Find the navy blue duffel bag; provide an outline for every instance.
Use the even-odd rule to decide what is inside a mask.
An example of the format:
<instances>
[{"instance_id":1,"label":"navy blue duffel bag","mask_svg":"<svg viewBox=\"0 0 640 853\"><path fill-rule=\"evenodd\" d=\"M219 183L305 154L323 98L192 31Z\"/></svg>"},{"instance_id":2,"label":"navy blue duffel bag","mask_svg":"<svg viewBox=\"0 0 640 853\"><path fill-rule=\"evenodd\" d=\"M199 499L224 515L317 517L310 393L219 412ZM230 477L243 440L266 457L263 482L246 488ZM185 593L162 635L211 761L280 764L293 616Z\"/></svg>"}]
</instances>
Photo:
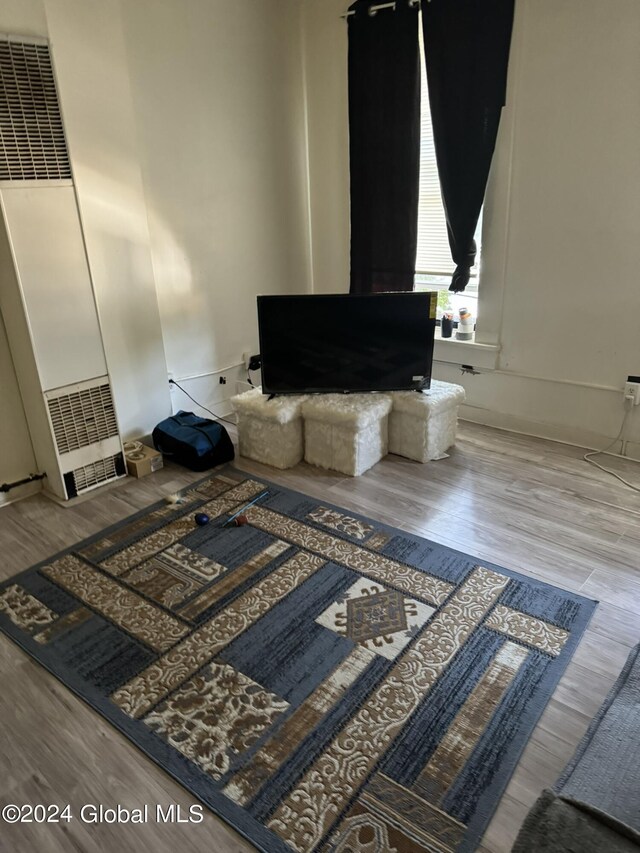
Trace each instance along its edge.
<instances>
[{"instance_id":1,"label":"navy blue duffel bag","mask_svg":"<svg viewBox=\"0 0 640 853\"><path fill-rule=\"evenodd\" d=\"M232 460L234 456L234 446L224 426L212 420L200 417L190 412L180 411L178 413L160 422L153 430L152 437L154 447L173 461L195 471L203 471Z\"/></svg>"}]
</instances>

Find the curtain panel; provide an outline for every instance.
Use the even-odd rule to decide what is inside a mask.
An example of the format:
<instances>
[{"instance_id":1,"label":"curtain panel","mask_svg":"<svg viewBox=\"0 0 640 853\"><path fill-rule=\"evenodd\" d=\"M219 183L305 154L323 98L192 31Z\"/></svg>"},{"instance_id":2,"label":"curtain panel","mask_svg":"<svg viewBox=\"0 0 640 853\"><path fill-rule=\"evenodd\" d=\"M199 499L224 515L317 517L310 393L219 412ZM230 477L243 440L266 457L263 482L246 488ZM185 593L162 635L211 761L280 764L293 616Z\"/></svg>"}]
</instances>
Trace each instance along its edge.
<instances>
[{"instance_id":1,"label":"curtain panel","mask_svg":"<svg viewBox=\"0 0 640 853\"><path fill-rule=\"evenodd\" d=\"M515 0L431 0L421 3L426 72L437 163L452 258L457 266L449 289L457 292L465 290L476 255L474 235L483 202L502 110L506 100L506 84Z\"/></svg>"},{"instance_id":2,"label":"curtain panel","mask_svg":"<svg viewBox=\"0 0 640 853\"><path fill-rule=\"evenodd\" d=\"M368 0L357 0L349 9L355 13L348 16L348 78L350 147L351 251L350 292L413 291L417 242L420 129L420 64L418 40L418 8L403 0L398 0L395 11L381 10L371 15L369 9L377 4Z\"/></svg>"}]
</instances>

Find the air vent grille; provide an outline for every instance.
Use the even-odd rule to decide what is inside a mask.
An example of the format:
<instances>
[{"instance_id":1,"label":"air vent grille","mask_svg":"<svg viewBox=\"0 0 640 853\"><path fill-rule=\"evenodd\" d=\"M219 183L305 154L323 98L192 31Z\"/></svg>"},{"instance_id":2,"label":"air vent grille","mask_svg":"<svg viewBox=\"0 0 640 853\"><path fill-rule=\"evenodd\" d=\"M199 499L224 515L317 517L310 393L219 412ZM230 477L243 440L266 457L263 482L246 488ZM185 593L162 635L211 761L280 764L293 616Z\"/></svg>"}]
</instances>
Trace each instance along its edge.
<instances>
[{"instance_id":1,"label":"air vent grille","mask_svg":"<svg viewBox=\"0 0 640 853\"><path fill-rule=\"evenodd\" d=\"M61 455L112 437L118 435L118 430L110 386L105 383L47 400L58 451Z\"/></svg>"},{"instance_id":2,"label":"air vent grille","mask_svg":"<svg viewBox=\"0 0 640 853\"><path fill-rule=\"evenodd\" d=\"M119 475L117 465L118 460L121 454L114 455L97 461L76 469L72 472L77 494L109 481L116 479Z\"/></svg>"},{"instance_id":3,"label":"air vent grille","mask_svg":"<svg viewBox=\"0 0 640 853\"><path fill-rule=\"evenodd\" d=\"M71 178L70 165L48 45L0 40L0 180L46 180Z\"/></svg>"}]
</instances>

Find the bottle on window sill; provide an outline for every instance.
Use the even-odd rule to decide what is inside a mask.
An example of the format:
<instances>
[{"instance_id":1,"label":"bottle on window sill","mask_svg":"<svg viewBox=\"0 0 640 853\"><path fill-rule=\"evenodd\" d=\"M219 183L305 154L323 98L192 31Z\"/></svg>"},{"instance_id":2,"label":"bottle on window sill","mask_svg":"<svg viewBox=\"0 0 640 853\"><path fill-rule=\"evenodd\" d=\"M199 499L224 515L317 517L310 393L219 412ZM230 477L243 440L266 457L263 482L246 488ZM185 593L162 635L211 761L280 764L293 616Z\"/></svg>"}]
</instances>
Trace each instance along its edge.
<instances>
[{"instance_id":1,"label":"bottle on window sill","mask_svg":"<svg viewBox=\"0 0 640 853\"><path fill-rule=\"evenodd\" d=\"M459 309L459 319L456 334L456 340L469 341L473 340L474 322L473 317L466 307L464 307Z\"/></svg>"},{"instance_id":2,"label":"bottle on window sill","mask_svg":"<svg viewBox=\"0 0 640 853\"><path fill-rule=\"evenodd\" d=\"M453 322L453 312L448 311L443 313L441 320L441 338L449 338L452 336Z\"/></svg>"}]
</instances>

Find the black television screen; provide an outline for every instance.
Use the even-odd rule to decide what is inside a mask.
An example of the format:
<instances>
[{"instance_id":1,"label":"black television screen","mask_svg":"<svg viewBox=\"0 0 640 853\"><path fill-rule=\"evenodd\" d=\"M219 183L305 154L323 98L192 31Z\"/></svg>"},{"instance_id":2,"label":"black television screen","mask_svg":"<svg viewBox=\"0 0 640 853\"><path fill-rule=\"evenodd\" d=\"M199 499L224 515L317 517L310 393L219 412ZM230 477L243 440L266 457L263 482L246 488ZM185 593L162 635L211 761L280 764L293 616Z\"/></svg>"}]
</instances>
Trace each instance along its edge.
<instances>
[{"instance_id":1,"label":"black television screen","mask_svg":"<svg viewBox=\"0 0 640 853\"><path fill-rule=\"evenodd\" d=\"M263 392L269 394L429 389L432 369L437 293L400 292L396 293L258 296L258 315Z\"/></svg>"}]
</instances>

